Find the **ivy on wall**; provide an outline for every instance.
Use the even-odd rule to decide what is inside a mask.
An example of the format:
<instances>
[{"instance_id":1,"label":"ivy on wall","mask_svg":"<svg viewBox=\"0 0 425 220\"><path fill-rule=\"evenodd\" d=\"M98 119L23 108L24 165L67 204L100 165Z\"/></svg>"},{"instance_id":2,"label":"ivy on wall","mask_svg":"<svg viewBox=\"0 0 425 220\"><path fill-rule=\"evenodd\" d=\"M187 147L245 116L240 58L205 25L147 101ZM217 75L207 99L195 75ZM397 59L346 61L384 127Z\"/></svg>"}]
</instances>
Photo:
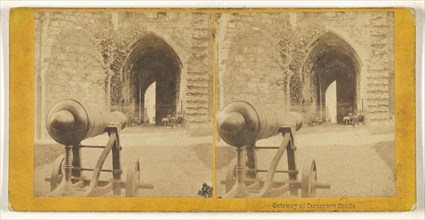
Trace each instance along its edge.
<instances>
[{"instance_id":1,"label":"ivy on wall","mask_svg":"<svg viewBox=\"0 0 425 220\"><path fill-rule=\"evenodd\" d=\"M300 74L295 74L291 77L290 82L290 94L291 104L293 105L297 105L301 104L303 99L303 95L302 91L304 84L301 80L300 78Z\"/></svg>"},{"instance_id":2,"label":"ivy on wall","mask_svg":"<svg viewBox=\"0 0 425 220\"><path fill-rule=\"evenodd\" d=\"M111 85L106 87L105 92L110 94L110 105L116 105L120 104L123 96L123 84L121 74L120 72L128 51L126 43L121 41L116 31L110 29L106 29L106 30L98 32L96 37L99 41L99 47L104 63L107 68L106 72L105 85Z\"/></svg>"}]
</instances>

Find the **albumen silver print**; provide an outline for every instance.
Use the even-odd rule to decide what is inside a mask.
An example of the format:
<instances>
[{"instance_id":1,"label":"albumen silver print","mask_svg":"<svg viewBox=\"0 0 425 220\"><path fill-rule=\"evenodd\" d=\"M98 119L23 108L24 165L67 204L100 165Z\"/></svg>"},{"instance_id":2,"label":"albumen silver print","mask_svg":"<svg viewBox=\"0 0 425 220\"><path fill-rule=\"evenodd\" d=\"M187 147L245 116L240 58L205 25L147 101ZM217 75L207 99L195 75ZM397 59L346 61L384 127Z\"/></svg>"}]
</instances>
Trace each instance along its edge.
<instances>
[{"instance_id":1,"label":"albumen silver print","mask_svg":"<svg viewBox=\"0 0 425 220\"><path fill-rule=\"evenodd\" d=\"M174 12L109 12L83 11L75 12L71 11L35 13L35 119L34 196L120 196L161 197L211 197L212 193L212 100L212 73L211 69L212 31L212 13Z\"/></svg>"},{"instance_id":2,"label":"albumen silver print","mask_svg":"<svg viewBox=\"0 0 425 220\"><path fill-rule=\"evenodd\" d=\"M274 13L270 12L248 13L220 13L216 16L217 66L217 129L220 138L216 145L217 196L225 198L318 197L393 197L396 192L395 174L394 87L394 14L390 12L335 12Z\"/></svg>"},{"instance_id":3,"label":"albumen silver print","mask_svg":"<svg viewBox=\"0 0 425 220\"><path fill-rule=\"evenodd\" d=\"M174 11L170 10L144 11L80 11L64 10L39 12L34 13L35 120L34 129L34 196L117 196L140 197L241 198L348 197L396 197L395 128L394 11L350 11L322 10L306 12L250 11ZM342 204L352 209L350 204Z\"/></svg>"}]
</instances>

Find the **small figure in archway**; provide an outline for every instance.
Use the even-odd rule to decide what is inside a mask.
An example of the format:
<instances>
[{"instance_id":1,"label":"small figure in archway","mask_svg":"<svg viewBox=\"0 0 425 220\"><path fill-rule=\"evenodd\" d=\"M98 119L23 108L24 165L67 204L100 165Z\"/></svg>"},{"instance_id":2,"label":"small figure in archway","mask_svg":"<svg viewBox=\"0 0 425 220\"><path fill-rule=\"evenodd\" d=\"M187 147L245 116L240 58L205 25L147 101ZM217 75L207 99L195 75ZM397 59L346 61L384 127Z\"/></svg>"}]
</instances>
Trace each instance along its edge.
<instances>
[{"instance_id":1,"label":"small figure in archway","mask_svg":"<svg viewBox=\"0 0 425 220\"><path fill-rule=\"evenodd\" d=\"M359 110L359 112L357 116L357 121L358 123L362 123L362 126L364 124L365 120L364 114L362 110Z\"/></svg>"},{"instance_id":2,"label":"small figure in archway","mask_svg":"<svg viewBox=\"0 0 425 220\"><path fill-rule=\"evenodd\" d=\"M180 125L181 128L183 121L183 115L178 111L176 115L174 117L173 124L172 122L172 127L179 125Z\"/></svg>"},{"instance_id":3,"label":"small figure in archway","mask_svg":"<svg viewBox=\"0 0 425 220\"><path fill-rule=\"evenodd\" d=\"M164 127L166 127L172 125L173 117L171 114L167 114L167 116L163 118L162 119L161 121Z\"/></svg>"}]
</instances>

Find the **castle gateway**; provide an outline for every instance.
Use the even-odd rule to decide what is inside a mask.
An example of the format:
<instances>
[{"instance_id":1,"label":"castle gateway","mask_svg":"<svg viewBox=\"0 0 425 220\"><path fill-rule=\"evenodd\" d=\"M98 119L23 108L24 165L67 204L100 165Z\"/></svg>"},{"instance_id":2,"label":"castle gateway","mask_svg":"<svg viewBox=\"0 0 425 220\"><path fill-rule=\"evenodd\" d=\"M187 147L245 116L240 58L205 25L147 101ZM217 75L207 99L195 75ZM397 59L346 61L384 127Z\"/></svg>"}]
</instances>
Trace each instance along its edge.
<instances>
[{"instance_id":1,"label":"castle gateway","mask_svg":"<svg viewBox=\"0 0 425 220\"><path fill-rule=\"evenodd\" d=\"M56 101L63 98L75 98L95 108L123 111L130 120L160 125L163 117L179 112L185 116L183 126L191 130L206 128L211 131L212 106L213 60L216 65L216 108L220 109L229 100L240 99L272 108L283 108L300 112L306 117L314 115L325 121L341 122L349 112L364 112L367 123L372 124L390 120L394 115L394 16L392 12L263 13L204 13L178 12L44 12L35 14L35 133L37 139L48 137L45 125L47 109ZM217 52L213 58L213 44ZM216 27L213 39L214 23ZM334 104L328 104L332 98Z\"/></svg>"},{"instance_id":2,"label":"castle gateway","mask_svg":"<svg viewBox=\"0 0 425 220\"><path fill-rule=\"evenodd\" d=\"M344 117L350 113L363 112L367 123L374 124L394 119L394 17L393 12L325 12L321 13L309 12L300 13L222 13L217 16L218 70L217 76L218 86L217 103L220 110L228 100L242 99L255 104L267 106L271 108L284 108L302 113L307 119L313 115L323 121L331 121L342 124ZM333 104L328 103L333 99Z\"/></svg>"},{"instance_id":3,"label":"castle gateway","mask_svg":"<svg viewBox=\"0 0 425 220\"><path fill-rule=\"evenodd\" d=\"M191 130L202 128L211 129L212 69L211 65L212 37L212 15L205 13L137 12L47 12L35 14L35 101L35 129L36 139L48 137L45 127L46 113L51 105L56 101L63 98L75 98L94 108L124 111L129 120L160 125L163 118L178 112L184 115L183 126ZM151 112L147 105L152 106Z\"/></svg>"}]
</instances>

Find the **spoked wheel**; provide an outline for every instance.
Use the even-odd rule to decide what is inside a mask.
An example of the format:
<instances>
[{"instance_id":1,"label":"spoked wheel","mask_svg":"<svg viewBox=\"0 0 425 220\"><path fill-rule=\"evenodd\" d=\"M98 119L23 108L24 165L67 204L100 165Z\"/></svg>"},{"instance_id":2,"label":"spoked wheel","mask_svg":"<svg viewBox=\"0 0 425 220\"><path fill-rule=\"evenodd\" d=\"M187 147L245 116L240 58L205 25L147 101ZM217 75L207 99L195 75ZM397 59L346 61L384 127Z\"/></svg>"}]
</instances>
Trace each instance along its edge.
<instances>
[{"instance_id":1,"label":"spoked wheel","mask_svg":"<svg viewBox=\"0 0 425 220\"><path fill-rule=\"evenodd\" d=\"M138 159L136 162L136 163L129 165L128 170L127 168L126 187L126 191L125 193L127 197L133 197L138 195L140 179L140 164Z\"/></svg>"},{"instance_id":2,"label":"spoked wheel","mask_svg":"<svg viewBox=\"0 0 425 220\"><path fill-rule=\"evenodd\" d=\"M236 168L237 158L235 157L229 164L228 168L227 169L225 184L225 189L226 193L230 191L235 184L236 182Z\"/></svg>"},{"instance_id":3,"label":"spoked wheel","mask_svg":"<svg viewBox=\"0 0 425 220\"><path fill-rule=\"evenodd\" d=\"M313 197L315 194L316 190L317 174L317 170L315 161L313 160L310 165L311 166L306 166L303 168L301 186L301 196L304 197Z\"/></svg>"},{"instance_id":4,"label":"spoked wheel","mask_svg":"<svg viewBox=\"0 0 425 220\"><path fill-rule=\"evenodd\" d=\"M65 155L59 155L54 162L53 167L51 174L50 181L50 191L54 191L58 186L62 180L64 172L63 171L63 167L64 163Z\"/></svg>"}]
</instances>

